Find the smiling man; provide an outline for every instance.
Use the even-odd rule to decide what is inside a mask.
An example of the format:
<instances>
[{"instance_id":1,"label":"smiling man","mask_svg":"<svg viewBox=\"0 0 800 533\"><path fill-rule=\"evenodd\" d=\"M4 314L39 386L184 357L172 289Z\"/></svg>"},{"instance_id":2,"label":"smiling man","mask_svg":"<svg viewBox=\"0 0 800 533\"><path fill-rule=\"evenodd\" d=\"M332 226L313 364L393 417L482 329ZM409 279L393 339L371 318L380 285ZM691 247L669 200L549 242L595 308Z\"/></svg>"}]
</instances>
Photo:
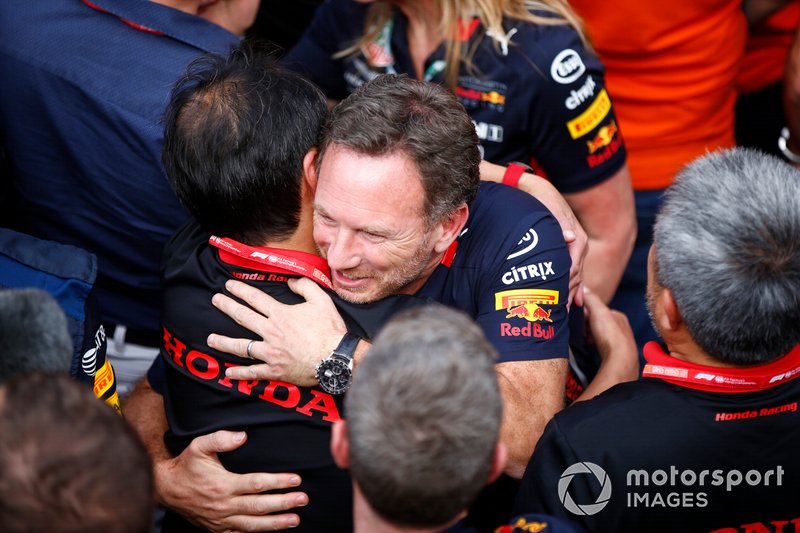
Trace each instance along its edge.
<instances>
[{"instance_id":1,"label":"smiling man","mask_svg":"<svg viewBox=\"0 0 800 533\"><path fill-rule=\"evenodd\" d=\"M438 263L438 255L446 250L454 229L466 217L466 204L459 205L460 211L449 218L447 226L437 226L418 204L425 193L413 163L403 153L392 153L382 157L367 156L347 147L329 146L322 160L320 183L315 199L314 236L316 242L332 269L333 282L339 295L353 302L370 302L399 292L414 293L421 288ZM384 195L395 199L391 209L386 209Z\"/></svg>"},{"instance_id":2,"label":"smiling man","mask_svg":"<svg viewBox=\"0 0 800 533\"><path fill-rule=\"evenodd\" d=\"M519 476L546 421L562 407L568 350L567 306L570 260L558 223L536 199L507 187L479 181L479 154L473 125L456 100L441 88L404 77L384 75L371 81L334 109L325 129L317 164L318 176L314 201L314 238L331 269L332 286L339 296L353 302L372 302L391 294L418 294L463 310L473 317L501 353L497 367L506 408L503 438L510 451L509 474ZM247 287L234 288L234 293L261 308L269 318L253 325L264 341L251 345L250 353L270 364L229 369L229 377L279 379L302 385L316 384L315 369L321 358L334 350L345 332L338 319L303 306L282 306L259 291L250 294ZM210 346L247 355L247 343L211 336ZM307 300L318 301L322 292L303 282L294 285ZM503 274L513 269L528 271L536 273L516 281ZM233 300L216 297L223 310L235 309ZM356 367L368 345L361 343L353 361Z\"/></svg>"}]
</instances>

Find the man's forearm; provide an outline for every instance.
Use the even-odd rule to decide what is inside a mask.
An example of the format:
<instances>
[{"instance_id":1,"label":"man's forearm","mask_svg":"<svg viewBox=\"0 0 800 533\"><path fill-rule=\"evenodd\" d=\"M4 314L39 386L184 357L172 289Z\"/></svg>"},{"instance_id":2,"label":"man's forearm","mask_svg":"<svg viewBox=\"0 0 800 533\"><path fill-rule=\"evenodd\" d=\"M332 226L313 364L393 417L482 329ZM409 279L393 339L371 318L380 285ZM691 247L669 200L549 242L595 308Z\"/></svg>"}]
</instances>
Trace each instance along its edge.
<instances>
[{"instance_id":1,"label":"man's forearm","mask_svg":"<svg viewBox=\"0 0 800 533\"><path fill-rule=\"evenodd\" d=\"M172 458L164 442L163 437L168 428L164 407L163 397L151 388L145 377L138 382L133 390L125 399L123 405L123 412L125 418L137 433L144 444L154 464L159 461Z\"/></svg>"},{"instance_id":2,"label":"man's forearm","mask_svg":"<svg viewBox=\"0 0 800 533\"><path fill-rule=\"evenodd\" d=\"M605 302L611 301L627 264L636 238L636 221L634 199L630 175L627 166L622 166L613 176L601 183L584 191L564 195L589 237L589 250L585 263L584 276L585 284Z\"/></svg>"},{"instance_id":3,"label":"man's forearm","mask_svg":"<svg viewBox=\"0 0 800 533\"><path fill-rule=\"evenodd\" d=\"M607 303L611 301L615 293L624 272L631 249L628 243L632 244L634 235L628 235L628 228L624 228L622 235L618 234L609 239L592 237L590 232L588 243L588 251L585 262L584 271L584 284L600 296L603 301Z\"/></svg>"},{"instance_id":4,"label":"man's forearm","mask_svg":"<svg viewBox=\"0 0 800 533\"><path fill-rule=\"evenodd\" d=\"M529 461L534 448L547 423L563 407L564 391L567 369L567 359L553 359L549 360L501 363L497 365L497 374L504 407L501 441L507 446L508 458L505 472L515 478L521 478Z\"/></svg>"}]
</instances>

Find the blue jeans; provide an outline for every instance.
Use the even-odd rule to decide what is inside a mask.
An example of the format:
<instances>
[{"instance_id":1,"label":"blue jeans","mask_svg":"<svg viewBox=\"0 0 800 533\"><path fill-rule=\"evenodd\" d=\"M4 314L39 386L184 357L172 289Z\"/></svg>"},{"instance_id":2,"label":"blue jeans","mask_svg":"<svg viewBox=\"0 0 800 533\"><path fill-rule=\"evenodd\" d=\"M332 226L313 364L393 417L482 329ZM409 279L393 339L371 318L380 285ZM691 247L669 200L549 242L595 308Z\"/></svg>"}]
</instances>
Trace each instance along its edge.
<instances>
[{"instance_id":1,"label":"blue jeans","mask_svg":"<svg viewBox=\"0 0 800 533\"><path fill-rule=\"evenodd\" d=\"M656 215L660 207L664 189L657 190L635 191L635 203L638 228L636 240L632 254L624 273L617 291L610 304L612 308L621 311L627 316L633 330L639 352L640 361L643 365L642 347L647 342L653 340L662 341L653 328L648 314L645 300L647 279L647 258L652 242L654 224Z\"/></svg>"}]
</instances>

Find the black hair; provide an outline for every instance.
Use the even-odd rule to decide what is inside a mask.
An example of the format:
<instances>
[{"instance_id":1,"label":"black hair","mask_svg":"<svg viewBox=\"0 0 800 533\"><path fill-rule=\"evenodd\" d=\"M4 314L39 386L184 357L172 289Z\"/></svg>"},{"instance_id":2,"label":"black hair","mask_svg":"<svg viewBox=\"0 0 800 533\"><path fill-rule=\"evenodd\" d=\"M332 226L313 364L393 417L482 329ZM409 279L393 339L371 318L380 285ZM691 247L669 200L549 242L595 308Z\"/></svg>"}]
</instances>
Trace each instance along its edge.
<instances>
[{"instance_id":1,"label":"black hair","mask_svg":"<svg viewBox=\"0 0 800 533\"><path fill-rule=\"evenodd\" d=\"M260 47L246 42L233 50L228 57L206 55L193 62L185 75L174 88L165 118L165 138L162 160L172 186L181 201L205 230L216 235L230 237L250 245L258 245L267 240L287 237L298 227L301 204L301 184L304 155L316 145L320 130L327 116L327 107L324 95L315 85L298 75L279 68L273 57Z\"/></svg>"}]
</instances>

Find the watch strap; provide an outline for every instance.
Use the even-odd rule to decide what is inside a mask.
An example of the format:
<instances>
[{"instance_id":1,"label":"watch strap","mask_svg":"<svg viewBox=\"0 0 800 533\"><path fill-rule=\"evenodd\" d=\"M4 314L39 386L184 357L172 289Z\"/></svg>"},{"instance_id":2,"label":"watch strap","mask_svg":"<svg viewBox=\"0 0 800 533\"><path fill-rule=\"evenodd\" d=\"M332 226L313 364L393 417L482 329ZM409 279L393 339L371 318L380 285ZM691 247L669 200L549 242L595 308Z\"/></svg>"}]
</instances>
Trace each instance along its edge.
<instances>
[{"instance_id":1,"label":"watch strap","mask_svg":"<svg viewBox=\"0 0 800 533\"><path fill-rule=\"evenodd\" d=\"M359 336L346 332L337 347L333 351L331 355L337 355L346 358L348 362L353 360L356 348L361 339Z\"/></svg>"}]
</instances>

